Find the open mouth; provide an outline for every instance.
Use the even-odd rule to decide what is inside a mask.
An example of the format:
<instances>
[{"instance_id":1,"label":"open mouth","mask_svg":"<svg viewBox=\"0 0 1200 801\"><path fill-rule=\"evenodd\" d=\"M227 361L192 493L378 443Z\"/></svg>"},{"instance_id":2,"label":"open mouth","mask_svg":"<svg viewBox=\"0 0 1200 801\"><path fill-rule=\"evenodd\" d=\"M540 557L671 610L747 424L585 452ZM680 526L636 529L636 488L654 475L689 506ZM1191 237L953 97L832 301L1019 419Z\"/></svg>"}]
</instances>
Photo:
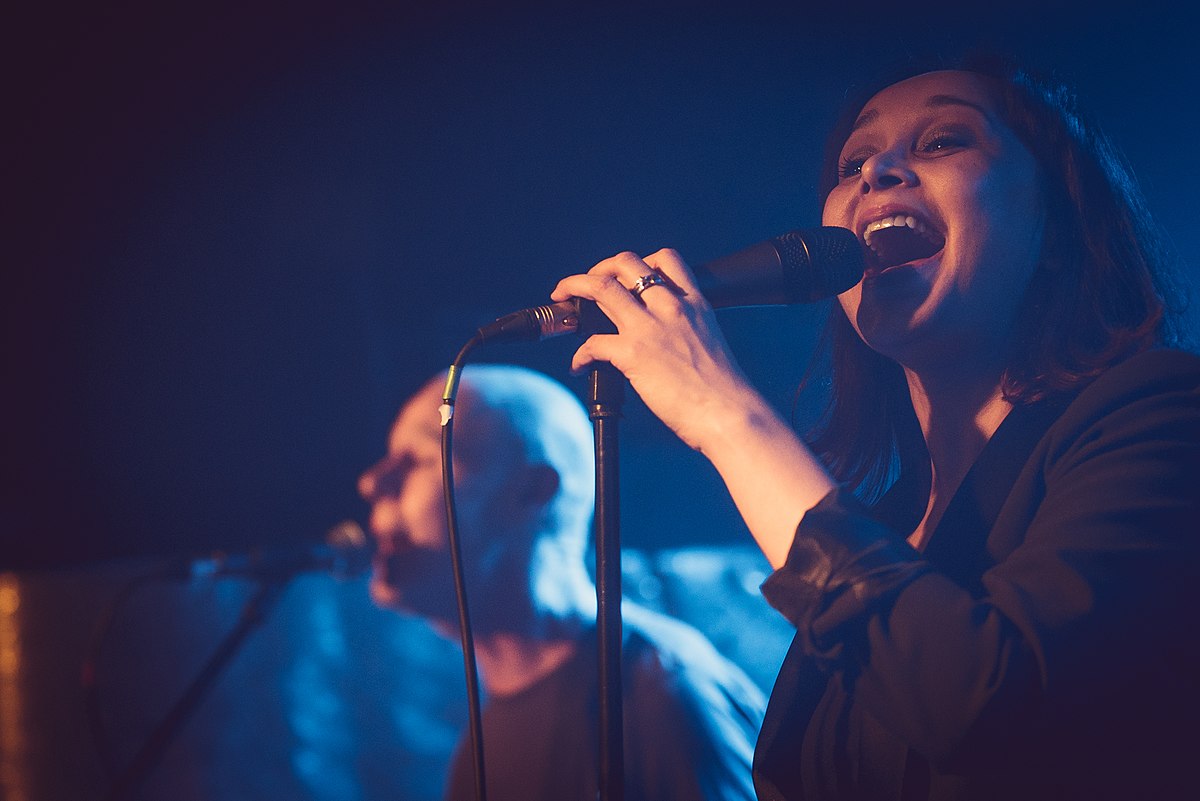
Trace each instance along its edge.
<instances>
[{"instance_id":1,"label":"open mouth","mask_svg":"<svg viewBox=\"0 0 1200 801\"><path fill-rule=\"evenodd\" d=\"M372 563L375 579L393 587L400 588L408 587L430 576L438 575L436 570L446 559L445 554L440 551L414 545L406 537L398 540L391 548L375 551Z\"/></svg>"},{"instance_id":2,"label":"open mouth","mask_svg":"<svg viewBox=\"0 0 1200 801\"><path fill-rule=\"evenodd\" d=\"M897 215L869 223L863 234L863 240L867 248L867 275L878 274L891 268L927 259L939 253L945 247L945 237L921 220L912 216Z\"/></svg>"}]
</instances>

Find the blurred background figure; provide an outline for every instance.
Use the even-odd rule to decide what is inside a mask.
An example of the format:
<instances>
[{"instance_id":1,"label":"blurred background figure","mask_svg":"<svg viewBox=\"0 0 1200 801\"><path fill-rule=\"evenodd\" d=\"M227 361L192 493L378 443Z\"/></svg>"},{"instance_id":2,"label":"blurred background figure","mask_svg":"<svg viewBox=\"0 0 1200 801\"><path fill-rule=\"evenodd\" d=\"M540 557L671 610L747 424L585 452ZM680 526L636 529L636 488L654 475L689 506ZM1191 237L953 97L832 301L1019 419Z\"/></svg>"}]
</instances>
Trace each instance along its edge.
<instances>
[{"instance_id":1,"label":"blurred background figure","mask_svg":"<svg viewBox=\"0 0 1200 801\"><path fill-rule=\"evenodd\" d=\"M487 700L482 711L488 796L499 799L593 799L598 793L599 692L595 590L585 563L593 506L594 475L592 430L581 403L563 386L534 370L505 365L476 365L464 370L455 418L454 468L465 578L477 659ZM627 602L624 606L623 687L627 797L641 799L753 799L750 763L765 700L757 686L693 627ZM369 526L379 545L369 593L380 605L427 618L441 633L459 636L442 487L439 408L444 380L433 378L406 403L390 432L387 455L360 478L360 493L372 506ZM454 756L447 789L449 799L475 796L469 743L464 738Z\"/></svg>"},{"instance_id":2,"label":"blurred background figure","mask_svg":"<svg viewBox=\"0 0 1200 801\"><path fill-rule=\"evenodd\" d=\"M391 613L371 604L365 578L349 580L310 572L296 577L231 661L138 789L140 801L208 801L212 799L253 799L257 801L436 801L442 796L453 749L465 730L467 710L460 649L419 617ZM144 582L160 562L141 558L50 570L0 573L0 796L9 801L99 801L236 621L257 587L247 579ZM764 690L770 687L793 632L787 620L770 609L757 589L770 567L754 545L623 552L624 589L642 605L679 617L696 626ZM80 681L80 665L97 646L91 706L101 728L86 713L89 703ZM114 614L107 636L95 643L94 626L111 610Z\"/></svg>"}]
</instances>

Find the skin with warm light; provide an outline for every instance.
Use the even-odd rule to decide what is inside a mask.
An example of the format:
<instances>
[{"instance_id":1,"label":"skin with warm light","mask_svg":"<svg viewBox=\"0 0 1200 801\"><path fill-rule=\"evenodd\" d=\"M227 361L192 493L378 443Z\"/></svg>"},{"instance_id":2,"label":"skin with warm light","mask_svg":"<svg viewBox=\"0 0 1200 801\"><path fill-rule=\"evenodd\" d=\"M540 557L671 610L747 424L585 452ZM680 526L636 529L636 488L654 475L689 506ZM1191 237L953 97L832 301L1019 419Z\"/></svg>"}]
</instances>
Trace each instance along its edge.
<instances>
[{"instance_id":1,"label":"skin with warm light","mask_svg":"<svg viewBox=\"0 0 1200 801\"><path fill-rule=\"evenodd\" d=\"M908 233L873 230L870 238L875 252L917 256L895 264L874 259L863 281L839 299L866 342L904 365L914 403L928 444L935 478L926 516L911 538L919 546L974 459L1011 407L1000 395L1001 355L1020 298L1039 258L1043 211L1034 159L1000 120L996 99L976 74L947 70L918 76L886 88L868 102L842 152L843 176L827 200L823 222L852 228L862 238L884 218L914 218ZM705 454L719 471L750 530L773 566L782 565L802 516L836 486L834 479L740 371L686 264L674 250L662 250L643 258L625 252L599 263L588 274L566 277L550 296L557 301L573 296L594 299L617 326L619 334L591 336L575 354L573 368L579 370L594 361L607 361L623 372L648 406L688 444ZM652 287L636 299L626 289L652 270L663 272L675 286Z\"/></svg>"},{"instance_id":2,"label":"skin with warm light","mask_svg":"<svg viewBox=\"0 0 1200 801\"><path fill-rule=\"evenodd\" d=\"M838 298L848 318L866 344L903 365L914 407L932 457L933 486L926 514L909 541L922 545L969 467L1011 407L999 391L1005 356L1018 307L1040 259L1045 212L1037 169L1032 155L998 116L998 100L985 78L970 73L947 71L921 75L888 87L866 104L839 156L839 181L826 200L823 223L850 228L868 244L868 266L864 280ZM905 224L880 227L903 216Z\"/></svg>"},{"instance_id":3,"label":"skin with warm light","mask_svg":"<svg viewBox=\"0 0 1200 801\"><path fill-rule=\"evenodd\" d=\"M983 77L959 72L938 72L903 81L876 95L861 113L839 159L839 183L827 197L822 223L851 229L870 245L866 279L839 297L848 318L867 344L917 373L960 372L964 357L998 364L1008 341L1015 310L1040 256L1043 205L1033 157L997 116L993 94ZM913 239L914 228L931 242L929 256L889 239ZM904 226L878 227L897 216L907 219Z\"/></svg>"}]
</instances>

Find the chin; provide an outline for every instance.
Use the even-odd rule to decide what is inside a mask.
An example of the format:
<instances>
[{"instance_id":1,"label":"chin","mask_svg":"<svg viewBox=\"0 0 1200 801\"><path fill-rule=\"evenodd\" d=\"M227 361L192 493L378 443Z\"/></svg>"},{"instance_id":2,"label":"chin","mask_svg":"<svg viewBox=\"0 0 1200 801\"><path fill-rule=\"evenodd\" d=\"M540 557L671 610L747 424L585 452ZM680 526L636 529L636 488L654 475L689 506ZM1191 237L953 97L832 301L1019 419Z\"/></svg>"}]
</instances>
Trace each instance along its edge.
<instances>
[{"instance_id":1,"label":"chin","mask_svg":"<svg viewBox=\"0 0 1200 801\"><path fill-rule=\"evenodd\" d=\"M939 306L939 301L922 282L913 282L917 286L910 286L906 290L896 291L891 287L873 287L866 289L852 319L853 326L863 341L874 350L894 360L905 363L907 357L924 350L933 338L946 335L944 317Z\"/></svg>"},{"instance_id":2,"label":"chin","mask_svg":"<svg viewBox=\"0 0 1200 801\"><path fill-rule=\"evenodd\" d=\"M440 584L406 583L404 589L382 576L375 575L369 583L368 590L370 598L378 606L408 616L420 618L434 625L441 634L445 627L457 632L457 609L452 587Z\"/></svg>"},{"instance_id":3,"label":"chin","mask_svg":"<svg viewBox=\"0 0 1200 801\"><path fill-rule=\"evenodd\" d=\"M370 599L378 606L401 611L405 609L400 591L380 579L372 579L368 587Z\"/></svg>"}]
</instances>

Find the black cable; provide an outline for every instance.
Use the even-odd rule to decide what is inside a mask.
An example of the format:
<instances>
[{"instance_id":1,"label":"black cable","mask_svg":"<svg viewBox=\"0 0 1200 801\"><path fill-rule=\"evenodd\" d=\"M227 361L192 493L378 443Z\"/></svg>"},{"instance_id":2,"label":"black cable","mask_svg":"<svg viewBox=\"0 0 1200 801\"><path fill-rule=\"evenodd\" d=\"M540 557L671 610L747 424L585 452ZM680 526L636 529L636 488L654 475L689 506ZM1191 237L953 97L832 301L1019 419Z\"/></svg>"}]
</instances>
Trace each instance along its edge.
<instances>
[{"instance_id":1,"label":"black cable","mask_svg":"<svg viewBox=\"0 0 1200 801\"><path fill-rule=\"evenodd\" d=\"M469 351L483 340L477 335L464 345L449 370L441 408L441 445L443 488L447 519L449 545L459 619L468 700L469 730L473 758L476 798L480 801L486 801L486 794L479 682L469 616L454 493L452 453L452 434L454 405L463 364Z\"/></svg>"}]
</instances>

